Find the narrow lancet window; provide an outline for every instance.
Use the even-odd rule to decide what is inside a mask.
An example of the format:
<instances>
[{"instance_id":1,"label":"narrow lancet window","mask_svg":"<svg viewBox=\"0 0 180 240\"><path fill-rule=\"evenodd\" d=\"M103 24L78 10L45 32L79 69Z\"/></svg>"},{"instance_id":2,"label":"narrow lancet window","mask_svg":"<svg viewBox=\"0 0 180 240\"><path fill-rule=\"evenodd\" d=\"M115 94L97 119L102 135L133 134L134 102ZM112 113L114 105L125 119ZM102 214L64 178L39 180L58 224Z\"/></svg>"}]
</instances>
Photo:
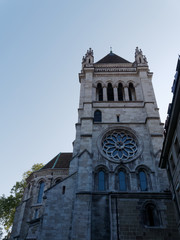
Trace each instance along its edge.
<instances>
[{"instance_id":1,"label":"narrow lancet window","mask_svg":"<svg viewBox=\"0 0 180 240\"><path fill-rule=\"evenodd\" d=\"M120 122L120 117L121 116L117 115L117 122Z\"/></svg>"},{"instance_id":2,"label":"narrow lancet window","mask_svg":"<svg viewBox=\"0 0 180 240\"><path fill-rule=\"evenodd\" d=\"M120 171L119 174L119 190L122 191L126 191L126 176L124 171Z\"/></svg>"},{"instance_id":3,"label":"narrow lancet window","mask_svg":"<svg viewBox=\"0 0 180 240\"><path fill-rule=\"evenodd\" d=\"M140 171L139 174L140 187L141 191L147 191L147 182L146 175L144 171Z\"/></svg>"},{"instance_id":4,"label":"narrow lancet window","mask_svg":"<svg viewBox=\"0 0 180 240\"><path fill-rule=\"evenodd\" d=\"M38 196L37 203L42 203L44 190L45 184L42 180L39 185L39 191Z\"/></svg>"},{"instance_id":5,"label":"narrow lancet window","mask_svg":"<svg viewBox=\"0 0 180 240\"><path fill-rule=\"evenodd\" d=\"M104 191L105 189L105 175L104 170L103 172L102 170L98 172L98 190L100 191Z\"/></svg>"}]
</instances>

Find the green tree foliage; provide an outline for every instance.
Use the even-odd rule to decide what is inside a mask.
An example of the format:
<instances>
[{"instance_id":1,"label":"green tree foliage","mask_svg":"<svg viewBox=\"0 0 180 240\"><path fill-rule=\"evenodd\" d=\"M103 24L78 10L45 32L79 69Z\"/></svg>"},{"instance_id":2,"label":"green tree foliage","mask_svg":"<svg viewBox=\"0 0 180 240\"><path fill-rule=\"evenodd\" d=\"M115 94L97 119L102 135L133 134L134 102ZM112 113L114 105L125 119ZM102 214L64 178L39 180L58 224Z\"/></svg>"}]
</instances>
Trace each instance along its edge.
<instances>
[{"instance_id":1,"label":"green tree foliage","mask_svg":"<svg viewBox=\"0 0 180 240\"><path fill-rule=\"evenodd\" d=\"M10 196L6 197L7 196L3 195L0 197L0 222L3 226L4 228L7 232L8 233L11 229L13 222L16 209L16 208L20 203L22 199L25 187L26 187L26 179L30 176L32 172L36 171L43 167L43 164L41 163L39 164L34 164L31 169L24 173L21 181L16 183L12 188L10 192Z\"/></svg>"}]
</instances>

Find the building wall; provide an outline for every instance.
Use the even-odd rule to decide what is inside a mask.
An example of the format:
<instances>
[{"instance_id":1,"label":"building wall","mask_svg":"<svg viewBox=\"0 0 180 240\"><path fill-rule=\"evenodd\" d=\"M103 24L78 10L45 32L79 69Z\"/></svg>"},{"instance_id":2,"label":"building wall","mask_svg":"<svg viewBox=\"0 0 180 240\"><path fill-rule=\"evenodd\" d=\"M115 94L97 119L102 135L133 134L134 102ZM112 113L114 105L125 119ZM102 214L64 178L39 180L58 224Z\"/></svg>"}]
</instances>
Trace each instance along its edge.
<instances>
[{"instance_id":1,"label":"building wall","mask_svg":"<svg viewBox=\"0 0 180 240\"><path fill-rule=\"evenodd\" d=\"M168 199L167 195L161 197L157 195L150 196L149 193L149 198L141 196L136 195L131 198L124 196L123 197L119 196L112 196L111 200L112 222L112 239L129 239L134 240L139 239L148 240L153 239L157 240L162 239L169 239L178 240L179 238L176 221L174 214L174 207L172 202L170 198ZM149 202L153 202L157 207L159 216L160 225L155 227L145 225L144 220L144 205ZM167 213L167 208L169 210Z\"/></svg>"},{"instance_id":2,"label":"building wall","mask_svg":"<svg viewBox=\"0 0 180 240\"><path fill-rule=\"evenodd\" d=\"M159 166L167 170L170 187L173 197L173 201L175 206L176 212L176 217L177 217L179 232L180 230L180 173L180 119L180 59L178 59L178 60L175 77L172 88L173 96L172 102L169 106L168 110L168 114L165 126L165 140L164 140L162 152Z\"/></svg>"},{"instance_id":3,"label":"building wall","mask_svg":"<svg viewBox=\"0 0 180 240\"><path fill-rule=\"evenodd\" d=\"M38 239L55 240L71 239L71 223L73 220L73 216L72 214L74 206L75 191L75 187L77 176L75 173L74 175L70 176L58 184L48 190L45 194L43 220L38 238Z\"/></svg>"},{"instance_id":4,"label":"building wall","mask_svg":"<svg viewBox=\"0 0 180 240\"><path fill-rule=\"evenodd\" d=\"M42 223L42 217L44 213L44 208L43 204L44 199L42 197L42 201L38 203L39 187L42 180L45 184L44 187L44 191L45 191L51 187L56 185L56 181L60 179L62 180L63 178L67 177L68 173L68 169L43 169L33 173L28 179L27 182L27 186L24 192L23 198L21 204L17 207L11 235L11 239L23 240L26 239L38 239L39 231L39 229Z\"/></svg>"},{"instance_id":5,"label":"building wall","mask_svg":"<svg viewBox=\"0 0 180 240\"><path fill-rule=\"evenodd\" d=\"M96 73L91 64L89 67L83 69L80 75L81 90L80 97L79 115L77 127L77 133L74 145L74 157L71 163L70 171L78 171L78 178L75 205L73 212L76 224L72 221L73 239L119 239L115 233L116 226L115 206L113 194L118 192L119 194L117 199L118 205L117 210L120 223L119 228L119 238L126 239L178 239L179 237L170 193L168 191L168 184L166 172L158 168L158 164L163 140L163 126L160 121L159 114L151 81L152 73L150 73L148 67L136 69L136 72L128 73L110 73ZM134 160L125 162L117 162L109 160L103 153L102 148L102 139L107 132L112 130L123 129L133 133L138 140L139 155ZM107 98L107 86L110 81L113 87L114 97L115 99L118 82L122 82L124 86L125 96L125 101L97 101L96 87L99 82L103 87L103 100ZM142 212L142 207L149 201L153 202L160 213L161 219L161 224L157 226L146 227L141 216ZM121 168L125 169L128 186L126 197L120 194L118 183L118 170ZM138 172L141 167L147 174L147 179L148 191L143 192L143 197L141 192ZM103 170L105 174L105 189L101 194L98 188L98 174L99 170ZM136 93L137 101L129 101L127 89L129 82L133 82ZM102 115L102 119L99 123L94 121L94 112L99 109ZM124 216L120 215L123 208ZM133 66L126 64L126 68ZM119 115L119 123L117 120L117 115ZM91 211L91 216L89 219L89 211ZM172 210L168 212L170 206ZM107 68L110 67L107 63ZM79 229L78 225L82 226ZM96 63L94 67L96 70Z\"/></svg>"},{"instance_id":6,"label":"building wall","mask_svg":"<svg viewBox=\"0 0 180 240\"><path fill-rule=\"evenodd\" d=\"M126 240L155 239L162 240L179 239L171 196L168 190L168 184L166 172L158 168L158 164L163 140L163 128L160 120L152 84L152 74L149 69L146 59L141 50L136 49L134 63L113 63L93 63L93 53L91 48L83 59L82 68L79 78L81 86L80 93L80 100L78 112L78 122L76 126L76 138L74 142L73 154L68 175L64 176L62 181L55 185L50 185L51 179L47 172L40 172L39 178L44 173L48 182L41 208L42 212L37 221L32 221L26 239L51 240L109 240L122 239ZM124 94L124 101L118 101L117 87L119 82L123 84ZM112 84L114 97L114 101L107 101L107 91L108 83ZM103 101L97 101L97 86L99 82L103 86ZM126 188L122 190L119 182L121 169ZM94 115L96 110L101 111L102 119L97 121ZM129 92L131 82L135 89L135 95L131 98ZM116 159L111 153L114 148L118 154ZM38 193L34 185L33 192L34 197ZM113 52L107 56L112 60ZM139 177L142 172L143 180Z\"/></svg>"}]
</instances>

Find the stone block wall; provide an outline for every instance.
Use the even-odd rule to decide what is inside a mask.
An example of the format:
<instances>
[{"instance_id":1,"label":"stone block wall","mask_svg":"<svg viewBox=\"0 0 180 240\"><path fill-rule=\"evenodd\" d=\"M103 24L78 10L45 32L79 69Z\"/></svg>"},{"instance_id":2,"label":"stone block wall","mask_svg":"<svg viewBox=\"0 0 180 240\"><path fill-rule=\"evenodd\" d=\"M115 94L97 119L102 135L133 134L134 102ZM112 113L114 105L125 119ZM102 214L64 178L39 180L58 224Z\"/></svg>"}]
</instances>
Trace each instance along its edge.
<instances>
[{"instance_id":1,"label":"stone block wall","mask_svg":"<svg viewBox=\"0 0 180 240\"><path fill-rule=\"evenodd\" d=\"M156 197L153 195L151 200L149 195L145 196L142 198L137 195L140 199L130 197L126 198L118 196L112 196L111 200L112 222L112 239L123 240L179 240L180 236L177 229L177 225L176 221L175 216L174 206L171 199L162 199L157 193ZM151 201L156 204L159 212L160 224L159 226L146 226L144 222L143 215L143 207L145 203Z\"/></svg>"},{"instance_id":2,"label":"stone block wall","mask_svg":"<svg viewBox=\"0 0 180 240\"><path fill-rule=\"evenodd\" d=\"M110 218L109 199L109 195L97 194L96 195L92 195L92 209L91 228L91 239L96 240L101 240L110 239L110 233L111 235L110 228Z\"/></svg>"},{"instance_id":3,"label":"stone block wall","mask_svg":"<svg viewBox=\"0 0 180 240\"><path fill-rule=\"evenodd\" d=\"M74 201L72 200L74 199L75 183L77 178L76 174L74 174L56 185L48 190L45 194L46 201L44 202L45 206L42 222L42 225L40 230L40 234L38 239L43 240L62 240L69 239L69 238L71 234L71 227L73 208Z\"/></svg>"}]
</instances>

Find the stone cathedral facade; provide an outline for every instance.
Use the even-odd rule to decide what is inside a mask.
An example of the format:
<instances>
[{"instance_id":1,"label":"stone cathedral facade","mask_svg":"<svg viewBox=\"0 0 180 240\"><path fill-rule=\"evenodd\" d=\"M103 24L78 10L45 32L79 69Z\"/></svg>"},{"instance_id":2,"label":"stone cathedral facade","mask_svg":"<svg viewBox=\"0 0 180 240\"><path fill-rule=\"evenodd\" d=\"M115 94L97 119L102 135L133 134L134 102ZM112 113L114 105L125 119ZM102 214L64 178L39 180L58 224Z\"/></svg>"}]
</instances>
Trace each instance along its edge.
<instances>
[{"instance_id":1,"label":"stone cathedral facade","mask_svg":"<svg viewBox=\"0 0 180 240\"><path fill-rule=\"evenodd\" d=\"M92 49L88 50L82 61L82 69L79 75L80 89L80 98L78 112L78 121L76 125L76 137L73 143L73 153L60 153L55 157L40 170L34 173L27 179L28 185L21 203L17 209L11 236L11 239L21 240L25 239L38 240L149 240L176 240L180 239L177 227L175 211L167 179L166 172L158 167L163 139L163 126L160 121L158 109L152 84L152 72L150 72L147 60L140 49L136 48L135 53L135 61L132 63L111 52L94 64L94 58Z\"/></svg>"}]
</instances>

